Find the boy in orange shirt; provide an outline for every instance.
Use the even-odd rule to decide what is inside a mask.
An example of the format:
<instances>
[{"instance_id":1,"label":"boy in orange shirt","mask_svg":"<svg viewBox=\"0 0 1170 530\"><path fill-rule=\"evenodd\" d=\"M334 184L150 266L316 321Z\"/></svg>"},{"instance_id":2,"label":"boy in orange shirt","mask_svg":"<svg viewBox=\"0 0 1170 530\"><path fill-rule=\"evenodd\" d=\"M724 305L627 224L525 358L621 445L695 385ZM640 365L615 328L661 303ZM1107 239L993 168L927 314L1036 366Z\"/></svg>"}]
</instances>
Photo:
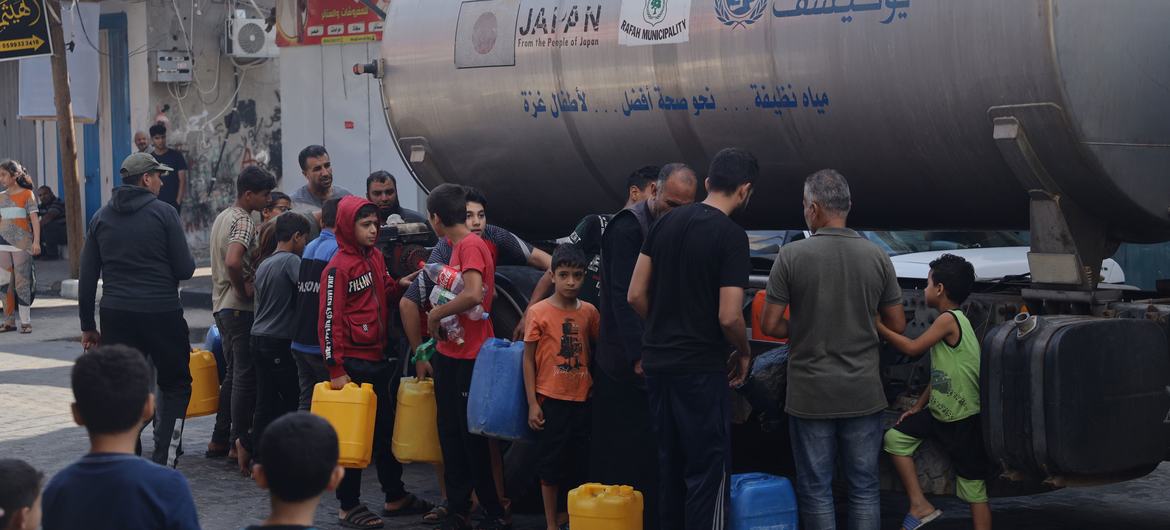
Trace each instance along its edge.
<instances>
[{"instance_id":1,"label":"boy in orange shirt","mask_svg":"<svg viewBox=\"0 0 1170 530\"><path fill-rule=\"evenodd\" d=\"M524 376L529 412L529 426L537 432L538 475L541 481L547 528L553 530L567 526L567 514L558 513L559 493L577 485L581 465L588 452L588 439L590 422L589 397L592 382L589 369L591 345L599 336L600 314L594 305L577 299L585 279L586 259L583 253L574 245L562 244L552 254L553 295L529 308L525 333Z\"/></svg>"}]
</instances>

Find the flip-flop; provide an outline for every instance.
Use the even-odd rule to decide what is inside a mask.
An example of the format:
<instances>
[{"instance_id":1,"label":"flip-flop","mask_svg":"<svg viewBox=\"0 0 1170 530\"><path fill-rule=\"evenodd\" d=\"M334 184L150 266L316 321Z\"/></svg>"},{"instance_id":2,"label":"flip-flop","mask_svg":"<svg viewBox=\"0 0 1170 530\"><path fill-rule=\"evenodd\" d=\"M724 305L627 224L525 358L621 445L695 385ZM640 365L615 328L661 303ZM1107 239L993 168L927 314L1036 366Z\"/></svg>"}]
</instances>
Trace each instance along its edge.
<instances>
[{"instance_id":1,"label":"flip-flop","mask_svg":"<svg viewBox=\"0 0 1170 530\"><path fill-rule=\"evenodd\" d=\"M393 510L388 510L383 507L382 515L388 517L394 517L414 515L421 515L429 513L435 507L429 502L419 498L413 494L408 494L411 501L401 508Z\"/></svg>"},{"instance_id":2,"label":"flip-flop","mask_svg":"<svg viewBox=\"0 0 1170 530\"><path fill-rule=\"evenodd\" d=\"M423 516L422 520L427 523L433 523L437 524L442 522L449 514L449 510L444 501L436 505L428 512Z\"/></svg>"},{"instance_id":3,"label":"flip-flop","mask_svg":"<svg viewBox=\"0 0 1170 530\"><path fill-rule=\"evenodd\" d=\"M368 529L383 528L385 523L382 519L363 505L359 505L348 512L346 518L338 520L342 527L363 530Z\"/></svg>"},{"instance_id":4,"label":"flip-flop","mask_svg":"<svg viewBox=\"0 0 1170 530\"><path fill-rule=\"evenodd\" d=\"M937 509L920 519L915 517L908 512L904 518L903 525L904 530L916 530L923 527L939 518L942 514L941 510Z\"/></svg>"},{"instance_id":5,"label":"flip-flop","mask_svg":"<svg viewBox=\"0 0 1170 530\"><path fill-rule=\"evenodd\" d=\"M10 332L15 331L19 328L12 324L0 324L0 333Z\"/></svg>"}]
</instances>

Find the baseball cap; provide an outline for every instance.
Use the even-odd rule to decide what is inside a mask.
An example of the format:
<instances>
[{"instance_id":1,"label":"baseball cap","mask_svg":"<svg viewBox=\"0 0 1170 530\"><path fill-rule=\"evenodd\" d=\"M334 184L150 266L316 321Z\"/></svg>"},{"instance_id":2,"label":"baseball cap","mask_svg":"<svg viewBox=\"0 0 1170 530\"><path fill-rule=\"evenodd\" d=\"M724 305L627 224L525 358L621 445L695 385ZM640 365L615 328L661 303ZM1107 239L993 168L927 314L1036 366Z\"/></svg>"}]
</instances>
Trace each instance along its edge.
<instances>
[{"instance_id":1,"label":"baseball cap","mask_svg":"<svg viewBox=\"0 0 1170 530\"><path fill-rule=\"evenodd\" d=\"M130 155L123 161L120 172L123 177L143 174L152 171L161 171L166 172L173 171L173 168L167 166L160 163L149 153L139 152Z\"/></svg>"}]
</instances>

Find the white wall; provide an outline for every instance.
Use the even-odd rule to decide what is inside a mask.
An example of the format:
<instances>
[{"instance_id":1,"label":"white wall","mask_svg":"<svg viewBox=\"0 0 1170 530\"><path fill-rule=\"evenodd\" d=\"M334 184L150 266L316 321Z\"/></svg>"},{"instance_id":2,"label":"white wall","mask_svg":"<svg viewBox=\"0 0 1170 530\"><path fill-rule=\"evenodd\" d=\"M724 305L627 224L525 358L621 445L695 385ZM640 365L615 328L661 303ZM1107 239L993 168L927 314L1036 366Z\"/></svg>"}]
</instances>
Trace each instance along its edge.
<instances>
[{"instance_id":1,"label":"white wall","mask_svg":"<svg viewBox=\"0 0 1170 530\"><path fill-rule=\"evenodd\" d=\"M353 64L371 62L379 56L379 43L356 43L339 45L281 48L280 87L285 109L282 119L282 138L283 190L289 192L305 184L296 158L303 147L314 144L324 145L328 149L334 169L335 183L357 194L364 194L366 177L373 171L385 169L397 177L400 201L404 207L420 210L421 203L419 189L393 144L382 110L378 81L371 76L354 76L352 70ZM352 128L346 128L346 122L351 122Z\"/></svg>"}]
</instances>

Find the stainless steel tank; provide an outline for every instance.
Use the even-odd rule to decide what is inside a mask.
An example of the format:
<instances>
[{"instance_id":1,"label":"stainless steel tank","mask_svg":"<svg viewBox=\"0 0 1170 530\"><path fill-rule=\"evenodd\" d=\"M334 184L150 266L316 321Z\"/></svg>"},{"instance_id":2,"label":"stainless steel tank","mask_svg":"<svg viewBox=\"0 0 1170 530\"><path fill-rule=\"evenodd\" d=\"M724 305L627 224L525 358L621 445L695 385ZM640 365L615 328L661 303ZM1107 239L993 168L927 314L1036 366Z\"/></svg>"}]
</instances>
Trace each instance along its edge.
<instances>
[{"instance_id":1,"label":"stainless steel tank","mask_svg":"<svg viewBox=\"0 0 1170 530\"><path fill-rule=\"evenodd\" d=\"M712 156L724 146L746 147L759 157L763 171L752 203L739 220L753 228L801 228L801 184L806 174L824 167L837 168L851 180L854 205L850 223L859 227L897 229L967 229L1028 228L1028 195L993 141L993 118L1019 116L1042 166L1067 198L1080 205L1117 240L1143 242L1170 240L1170 35L1170 2L1163 0L694 0L391 0L382 47L386 70L381 88L391 130L421 185L430 188L446 181L474 185L488 192L492 220L532 236L564 236L582 214L617 210L625 199L625 176L641 165L683 161L703 175Z\"/></svg>"}]
</instances>

